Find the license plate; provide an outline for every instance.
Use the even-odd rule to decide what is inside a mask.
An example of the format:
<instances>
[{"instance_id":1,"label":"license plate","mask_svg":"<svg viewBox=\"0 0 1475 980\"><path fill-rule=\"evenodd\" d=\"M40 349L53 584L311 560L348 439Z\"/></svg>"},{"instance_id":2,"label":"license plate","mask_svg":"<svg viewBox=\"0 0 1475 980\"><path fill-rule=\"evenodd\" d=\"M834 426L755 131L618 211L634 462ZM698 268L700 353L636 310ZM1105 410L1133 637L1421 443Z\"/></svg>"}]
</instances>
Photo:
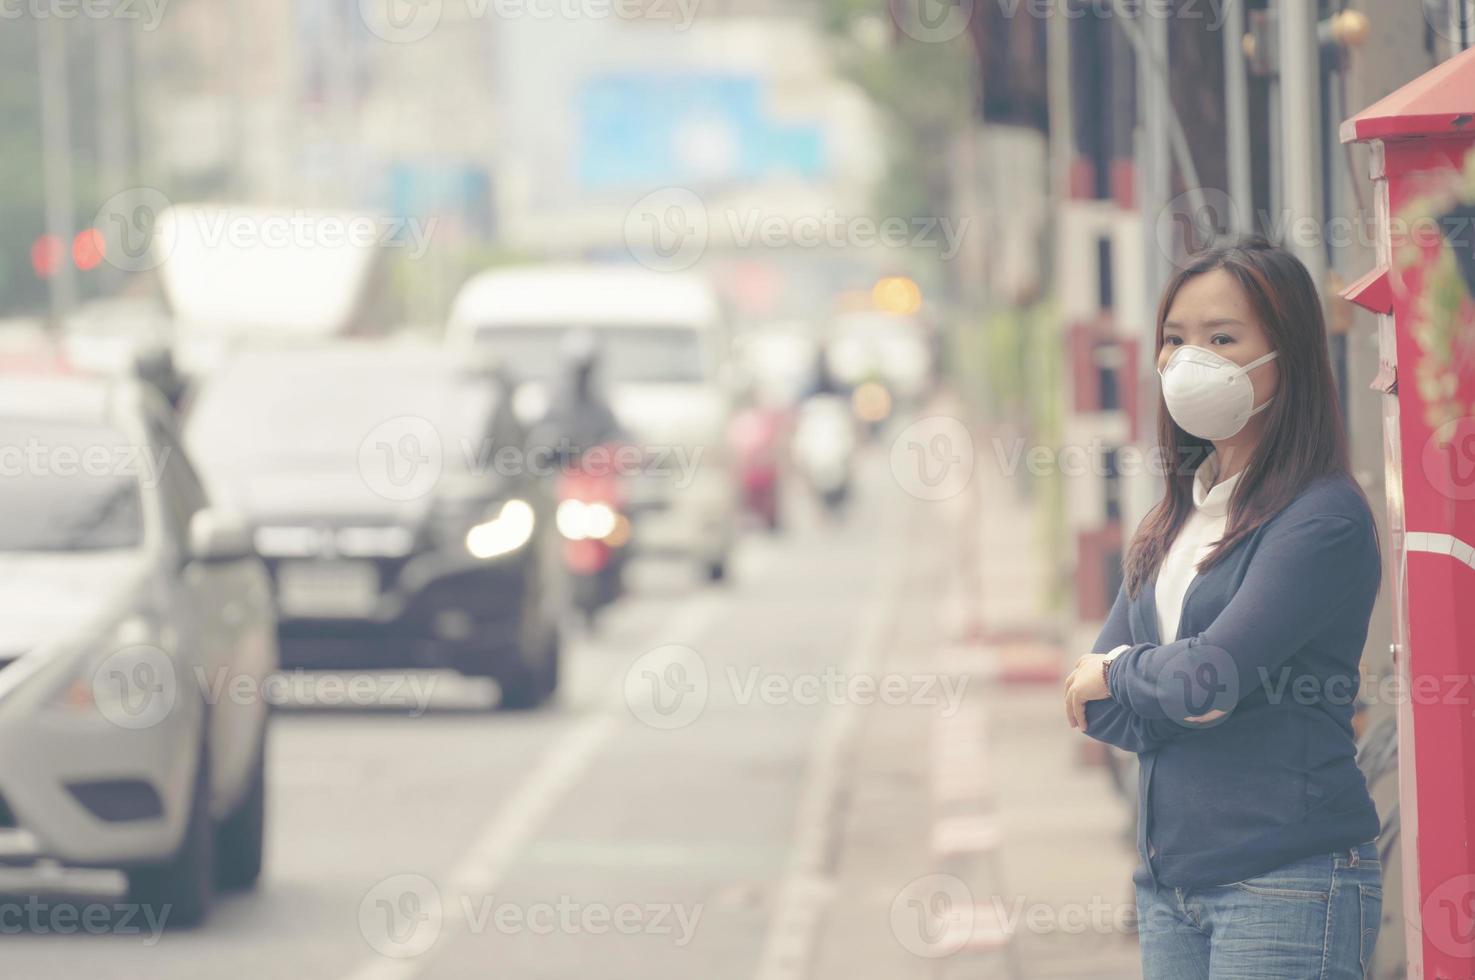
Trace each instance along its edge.
<instances>
[{"instance_id":1,"label":"license plate","mask_svg":"<svg viewBox=\"0 0 1475 980\"><path fill-rule=\"evenodd\" d=\"M634 478L626 481L624 487L625 505L629 512L667 510L670 505L670 487L664 484L663 480L658 478Z\"/></svg>"},{"instance_id":2,"label":"license plate","mask_svg":"<svg viewBox=\"0 0 1475 980\"><path fill-rule=\"evenodd\" d=\"M372 612L379 601L379 583L376 567L369 561L284 561L278 566L277 579L278 604L283 614L299 616L349 617L363 616Z\"/></svg>"}]
</instances>

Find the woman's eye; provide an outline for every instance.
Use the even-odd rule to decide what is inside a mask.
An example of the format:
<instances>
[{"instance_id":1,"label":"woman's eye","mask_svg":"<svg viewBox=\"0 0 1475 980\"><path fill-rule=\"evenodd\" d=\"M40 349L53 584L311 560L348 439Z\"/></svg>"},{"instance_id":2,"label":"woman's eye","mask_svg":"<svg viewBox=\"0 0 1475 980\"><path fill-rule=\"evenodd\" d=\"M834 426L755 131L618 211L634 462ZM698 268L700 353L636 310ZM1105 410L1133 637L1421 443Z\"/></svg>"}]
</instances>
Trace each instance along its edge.
<instances>
[{"instance_id":1,"label":"woman's eye","mask_svg":"<svg viewBox=\"0 0 1475 980\"><path fill-rule=\"evenodd\" d=\"M1179 337L1168 336L1164 338L1164 346L1177 346L1181 345L1182 341Z\"/></svg>"},{"instance_id":2,"label":"woman's eye","mask_svg":"<svg viewBox=\"0 0 1475 980\"><path fill-rule=\"evenodd\" d=\"M1234 342L1234 338L1228 335L1222 334L1216 334L1211 338L1211 343L1217 345L1222 345L1229 344Z\"/></svg>"}]
</instances>

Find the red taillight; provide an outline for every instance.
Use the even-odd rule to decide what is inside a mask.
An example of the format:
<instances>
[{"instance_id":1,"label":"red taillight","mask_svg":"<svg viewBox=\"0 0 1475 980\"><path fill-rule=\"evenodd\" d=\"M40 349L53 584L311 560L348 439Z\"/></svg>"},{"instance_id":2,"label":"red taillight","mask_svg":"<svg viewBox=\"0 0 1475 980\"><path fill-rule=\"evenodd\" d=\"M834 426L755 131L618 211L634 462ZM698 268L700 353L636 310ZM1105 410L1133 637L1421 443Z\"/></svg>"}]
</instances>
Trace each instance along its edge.
<instances>
[{"instance_id":1,"label":"red taillight","mask_svg":"<svg viewBox=\"0 0 1475 980\"><path fill-rule=\"evenodd\" d=\"M601 571L609 562L611 549L602 541L590 539L583 540L565 540L563 546L566 565L570 571L576 574L592 574Z\"/></svg>"},{"instance_id":2,"label":"red taillight","mask_svg":"<svg viewBox=\"0 0 1475 980\"><path fill-rule=\"evenodd\" d=\"M73 260L79 270L90 271L98 267L106 257L106 245L104 237L100 231L89 228L78 233L73 240L72 249Z\"/></svg>"}]
</instances>

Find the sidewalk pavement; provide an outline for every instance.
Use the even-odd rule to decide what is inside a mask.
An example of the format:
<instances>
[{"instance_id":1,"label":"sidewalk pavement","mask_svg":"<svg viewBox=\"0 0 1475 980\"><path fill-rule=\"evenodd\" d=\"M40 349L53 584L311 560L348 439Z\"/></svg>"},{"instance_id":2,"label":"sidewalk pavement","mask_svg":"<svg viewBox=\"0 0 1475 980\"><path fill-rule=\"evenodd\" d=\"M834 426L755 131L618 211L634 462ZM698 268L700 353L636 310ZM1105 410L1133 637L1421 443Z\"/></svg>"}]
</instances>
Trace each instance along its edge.
<instances>
[{"instance_id":1,"label":"sidewalk pavement","mask_svg":"<svg viewBox=\"0 0 1475 980\"><path fill-rule=\"evenodd\" d=\"M1131 905L1131 814L1102 768L1085 765L1084 737L1066 726L1058 680L1063 660L1045 603L1048 580L1035 514L980 443L970 489L952 501L928 504L919 534L946 546L927 549L909 576L879 671L967 676L965 695L951 717L939 705L870 706L860 714L845 779L844 805L834 817L832 891L807 971L814 978L968 978L1124 980L1140 976Z\"/></svg>"}]
</instances>

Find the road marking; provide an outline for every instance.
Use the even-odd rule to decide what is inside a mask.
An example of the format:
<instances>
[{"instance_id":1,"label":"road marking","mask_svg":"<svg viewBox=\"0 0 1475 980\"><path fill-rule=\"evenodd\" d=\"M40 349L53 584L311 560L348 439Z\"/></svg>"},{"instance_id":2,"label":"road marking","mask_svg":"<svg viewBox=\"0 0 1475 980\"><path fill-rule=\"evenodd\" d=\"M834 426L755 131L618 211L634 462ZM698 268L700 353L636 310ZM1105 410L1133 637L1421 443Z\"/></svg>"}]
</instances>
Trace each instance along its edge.
<instances>
[{"instance_id":1,"label":"road marking","mask_svg":"<svg viewBox=\"0 0 1475 980\"><path fill-rule=\"evenodd\" d=\"M933 823L931 844L933 853L939 857L946 857L979 853L991 853L998 849L1002 840L1001 828L993 816L985 814L971 814L941 818Z\"/></svg>"},{"instance_id":2,"label":"road marking","mask_svg":"<svg viewBox=\"0 0 1475 980\"><path fill-rule=\"evenodd\" d=\"M808 974L823 914L834 893L834 878L827 859L832 852L833 819L842 785L845 762L855 734L859 706L849 702L830 708L824 716L810 754L795 822L790 853L780 884L756 972L756 980L798 980ZM879 664L900 600L904 561L887 562L857 629L857 641L845 669L850 677L872 672ZM900 542L895 523L877 553L881 555L895 554Z\"/></svg>"},{"instance_id":3,"label":"road marking","mask_svg":"<svg viewBox=\"0 0 1475 980\"><path fill-rule=\"evenodd\" d=\"M562 798L578 781L618 727L631 721L624 703L624 663L605 686L606 695L588 707L590 713L554 744L507 801L483 827L473 843L442 880L447 884L439 937L431 947L418 956L400 959L371 954L345 976L345 980L412 980L429 967L439 949L444 949L452 937L468 925L461 896L489 894L498 886L522 848L530 841ZM666 627L660 628L663 640L666 636L693 642L703 633L722 604L717 596L707 591L680 606Z\"/></svg>"}]
</instances>

